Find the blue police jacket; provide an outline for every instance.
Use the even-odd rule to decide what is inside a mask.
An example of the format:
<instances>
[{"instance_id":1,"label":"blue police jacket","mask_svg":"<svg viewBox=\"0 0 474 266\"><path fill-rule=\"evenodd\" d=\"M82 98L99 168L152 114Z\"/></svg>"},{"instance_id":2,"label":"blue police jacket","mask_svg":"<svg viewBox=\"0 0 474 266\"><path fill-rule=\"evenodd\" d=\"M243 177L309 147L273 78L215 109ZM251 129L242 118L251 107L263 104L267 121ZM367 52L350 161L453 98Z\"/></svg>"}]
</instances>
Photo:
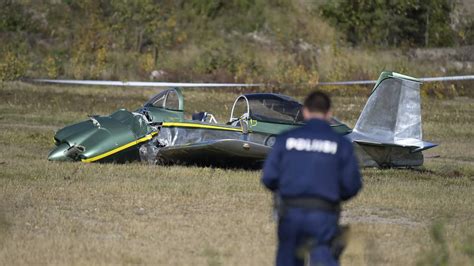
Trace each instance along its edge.
<instances>
[{"instance_id":1,"label":"blue police jacket","mask_svg":"<svg viewBox=\"0 0 474 266\"><path fill-rule=\"evenodd\" d=\"M362 186L362 182L357 160L354 154L352 143L343 136L335 132L326 121L318 119L311 119L303 127L289 131L278 136L272 150L266 159L263 169L262 183L270 190L279 192L280 196L284 198L294 198L298 197L309 198L313 197L336 203L347 200L356 195Z\"/></svg>"}]
</instances>

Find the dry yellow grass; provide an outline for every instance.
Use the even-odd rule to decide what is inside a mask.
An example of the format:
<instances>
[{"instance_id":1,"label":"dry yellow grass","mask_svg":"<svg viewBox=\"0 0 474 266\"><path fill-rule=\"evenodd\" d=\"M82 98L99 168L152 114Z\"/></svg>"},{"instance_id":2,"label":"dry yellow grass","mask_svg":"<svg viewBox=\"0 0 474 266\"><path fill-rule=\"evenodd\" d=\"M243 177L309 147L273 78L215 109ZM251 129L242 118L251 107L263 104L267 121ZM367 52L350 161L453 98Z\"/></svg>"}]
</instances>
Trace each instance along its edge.
<instances>
[{"instance_id":1,"label":"dry yellow grass","mask_svg":"<svg viewBox=\"0 0 474 266\"><path fill-rule=\"evenodd\" d=\"M153 166L137 163L124 165L67 163L51 163L46 160L47 151L51 148L54 130L94 113L106 114L119 107L135 108L153 94L153 90L125 89L40 87L18 83L8 83L0 87L0 249L0 265L49 264L148 264L171 265L270 265L273 261L275 242L275 226L270 217L271 197L259 184L259 171L230 170L192 167L171 167ZM468 98L442 101L424 98L425 138L440 143L440 147L430 151L428 155L440 154L440 158L426 159L425 171L364 169L365 188L357 198L345 206L343 221L352 224L352 236L342 261L346 265L412 265L423 261L429 264L441 254L432 252L438 248L430 233L433 223L442 222L451 265L468 265L473 262L474 212L474 146L473 142L474 118L474 99ZM202 92L194 90L187 93L187 108L192 111L211 110L224 120L236 92ZM354 124L365 101L365 95L349 97L335 96L336 114L350 124Z\"/></svg>"}]
</instances>

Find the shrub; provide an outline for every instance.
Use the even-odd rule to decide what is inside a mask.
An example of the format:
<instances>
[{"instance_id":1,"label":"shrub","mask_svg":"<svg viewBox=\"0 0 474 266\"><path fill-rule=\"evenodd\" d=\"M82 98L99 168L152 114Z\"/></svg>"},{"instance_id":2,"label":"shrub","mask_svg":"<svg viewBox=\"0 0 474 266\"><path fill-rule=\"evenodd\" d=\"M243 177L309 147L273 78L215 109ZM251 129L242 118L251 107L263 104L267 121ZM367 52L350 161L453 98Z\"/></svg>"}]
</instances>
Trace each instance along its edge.
<instances>
[{"instance_id":1,"label":"shrub","mask_svg":"<svg viewBox=\"0 0 474 266\"><path fill-rule=\"evenodd\" d=\"M3 57L2 61L0 63L0 81L11 81L16 80L24 76L26 72L27 66L25 59L21 58L16 54L12 52L6 52L6 53Z\"/></svg>"},{"instance_id":2,"label":"shrub","mask_svg":"<svg viewBox=\"0 0 474 266\"><path fill-rule=\"evenodd\" d=\"M60 68L59 63L56 58L52 56L48 56L45 61L44 63L44 67L48 77L53 79L58 77L59 75Z\"/></svg>"}]
</instances>

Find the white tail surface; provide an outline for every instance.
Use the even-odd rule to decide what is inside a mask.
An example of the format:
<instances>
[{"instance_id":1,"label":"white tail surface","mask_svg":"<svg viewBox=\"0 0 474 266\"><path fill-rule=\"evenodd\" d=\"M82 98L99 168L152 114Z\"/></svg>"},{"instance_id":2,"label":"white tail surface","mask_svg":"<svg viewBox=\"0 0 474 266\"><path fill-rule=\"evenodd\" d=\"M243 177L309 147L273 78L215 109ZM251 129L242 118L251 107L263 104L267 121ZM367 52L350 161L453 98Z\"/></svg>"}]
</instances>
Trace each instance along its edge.
<instances>
[{"instance_id":1,"label":"white tail surface","mask_svg":"<svg viewBox=\"0 0 474 266\"><path fill-rule=\"evenodd\" d=\"M377 84L369 98L358 120L351 136L354 141L364 143L410 147L413 151L422 150L431 147L431 143L422 142L421 102L420 95L420 82L413 78L395 73L383 72Z\"/></svg>"}]
</instances>

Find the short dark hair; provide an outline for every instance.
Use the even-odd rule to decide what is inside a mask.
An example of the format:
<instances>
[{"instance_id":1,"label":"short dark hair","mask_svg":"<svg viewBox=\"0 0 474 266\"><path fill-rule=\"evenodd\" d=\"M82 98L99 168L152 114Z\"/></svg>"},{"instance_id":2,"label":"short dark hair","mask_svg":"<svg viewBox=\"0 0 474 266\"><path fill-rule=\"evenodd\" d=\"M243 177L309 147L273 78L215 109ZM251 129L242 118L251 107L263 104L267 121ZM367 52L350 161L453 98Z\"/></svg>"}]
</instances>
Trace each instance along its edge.
<instances>
[{"instance_id":1,"label":"short dark hair","mask_svg":"<svg viewBox=\"0 0 474 266\"><path fill-rule=\"evenodd\" d=\"M320 91L314 91L307 96L304 102L304 106L308 111L313 112L317 112L326 113L330 110L331 106L331 102L330 97L326 94Z\"/></svg>"}]
</instances>

